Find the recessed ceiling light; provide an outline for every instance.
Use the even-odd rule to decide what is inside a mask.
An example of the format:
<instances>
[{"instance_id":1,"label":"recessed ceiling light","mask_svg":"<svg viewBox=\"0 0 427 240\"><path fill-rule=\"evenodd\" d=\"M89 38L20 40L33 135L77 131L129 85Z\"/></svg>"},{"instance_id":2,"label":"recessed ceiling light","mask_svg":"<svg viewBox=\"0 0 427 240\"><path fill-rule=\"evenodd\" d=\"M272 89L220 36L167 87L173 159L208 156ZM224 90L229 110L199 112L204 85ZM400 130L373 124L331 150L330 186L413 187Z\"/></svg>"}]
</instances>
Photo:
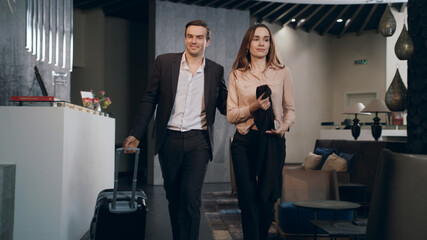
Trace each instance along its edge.
<instances>
[{"instance_id":1,"label":"recessed ceiling light","mask_svg":"<svg viewBox=\"0 0 427 240\"><path fill-rule=\"evenodd\" d=\"M340 18L340 19L335 20L338 22L343 22L343 19Z\"/></svg>"},{"instance_id":2,"label":"recessed ceiling light","mask_svg":"<svg viewBox=\"0 0 427 240\"><path fill-rule=\"evenodd\" d=\"M293 18L291 21L291 22L295 22L297 20Z\"/></svg>"}]
</instances>

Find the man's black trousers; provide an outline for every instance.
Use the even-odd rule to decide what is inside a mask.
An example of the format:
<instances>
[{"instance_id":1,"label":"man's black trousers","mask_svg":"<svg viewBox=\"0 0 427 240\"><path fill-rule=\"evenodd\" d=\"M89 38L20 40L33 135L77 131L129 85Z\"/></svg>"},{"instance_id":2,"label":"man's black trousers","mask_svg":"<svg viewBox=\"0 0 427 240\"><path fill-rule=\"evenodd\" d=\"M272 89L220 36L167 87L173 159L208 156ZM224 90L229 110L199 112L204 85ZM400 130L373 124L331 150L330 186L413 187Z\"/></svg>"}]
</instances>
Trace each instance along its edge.
<instances>
[{"instance_id":1,"label":"man's black trousers","mask_svg":"<svg viewBox=\"0 0 427 240\"><path fill-rule=\"evenodd\" d=\"M207 131L195 130L184 132L180 132L168 130L166 138L159 152L159 156L167 199L169 203L169 212L173 233L173 240L197 240L199 235L200 217L201 197L202 187L209 159L209 148Z\"/></svg>"}]
</instances>

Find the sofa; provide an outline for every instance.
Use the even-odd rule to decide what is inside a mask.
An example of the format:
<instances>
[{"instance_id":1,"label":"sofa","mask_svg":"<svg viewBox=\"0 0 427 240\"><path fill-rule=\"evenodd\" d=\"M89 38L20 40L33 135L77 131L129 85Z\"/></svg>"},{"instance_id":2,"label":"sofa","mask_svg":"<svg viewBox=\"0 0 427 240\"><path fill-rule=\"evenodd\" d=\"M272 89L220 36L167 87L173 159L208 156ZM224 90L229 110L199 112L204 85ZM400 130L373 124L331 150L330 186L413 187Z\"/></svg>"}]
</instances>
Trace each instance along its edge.
<instances>
[{"instance_id":1,"label":"sofa","mask_svg":"<svg viewBox=\"0 0 427 240\"><path fill-rule=\"evenodd\" d=\"M342 179L348 179L348 183L355 183L367 185L366 192L367 190L367 200L369 200L371 196L381 150L385 149L389 149L394 152L405 153L407 152L406 147L406 142L386 141L366 141L344 140L321 140L319 139L315 141L314 152L317 148L330 149L334 149L338 152L343 153L354 154L354 158L352 161L351 166L346 173L342 173L338 172L338 182L342 183L346 181Z\"/></svg>"},{"instance_id":2,"label":"sofa","mask_svg":"<svg viewBox=\"0 0 427 240\"><path fill-rule=\"evenodd\" d=\"M317 139L313 149L313 154L317 148L324 149L332 149L335 154L344 153L353 155L353 158L347 171L336 171L338 185L339 187L338 199L347 201L360 202L367 202L366 207L360 210L364 211L369 208L369 203L371 198L380 156L380 152L384 149L389 149L395 152L406 153L406 142L384 141L366 141L344 140L323 140ZM293 161L288 158L284 168L288 170L294 169L292 170L304 169L307 167L300 163L290 162ZM360 199L360 194L356 197L354 186L363 186L363 200ZM280 199L275 207L276 222L284 216L279 216L279 203L283 203L284 199ZM319 165L316 170L321 170L323 166ZM322 155L322 165L326 162ZM278 227L278 232L283 234L282 230ZM363 213L361 216L367 217L367 213ZM287 191L282 189L282 193ZM287 185L283 184L283 188ZM350 189L346 189L349 185Z\"/></svg>"}]
</instances>

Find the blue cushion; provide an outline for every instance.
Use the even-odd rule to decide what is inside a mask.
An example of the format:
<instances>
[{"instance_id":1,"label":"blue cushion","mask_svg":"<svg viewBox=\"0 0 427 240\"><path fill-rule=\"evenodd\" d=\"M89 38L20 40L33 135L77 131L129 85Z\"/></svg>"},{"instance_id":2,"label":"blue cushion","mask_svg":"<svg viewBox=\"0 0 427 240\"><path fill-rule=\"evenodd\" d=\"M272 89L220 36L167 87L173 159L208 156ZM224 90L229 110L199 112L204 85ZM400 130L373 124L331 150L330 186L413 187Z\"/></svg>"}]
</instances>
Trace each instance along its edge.
<instances>
[{"instance_id":1,"label":"blue cushion","mask_svg":"<svg viewBox=\"0 0 427 240\"><path fill-rule=\"evenodd\" d=\"M346 171L350 172L353 162L355 158L355 155L357 154L353 154L345 153L342 152L338 154L338 156L346 160L347 160L348 170Z\"/></svg>"},{"instance_id":2,"label":"blue cushion","mask_svg":"<svg viewBox=\"0 0 427 240\"><path fill-rule=\"evenodd\" d=\"M293 202L285 202L280 204L278 210L278 214L279 224L283 232L291 234L296 234L298 229L297 228L297 208L293 204ZM314 219L314 210L304 208L300 208L300 215L299 220L300 224L299 227L299 233L304 234L314 234L314 225L309 221ZM334 210L317 210L317 220L334 220ZM354 216L354 210L343 210L341 211L336 211L336 220L352 220ZM325 232L317 228L317 233L321 234L325 234Z\"/></svg>"},{"instance_id":3,"label":"blue cushion","mask_svg":"<svg viewBox=\"0 0 427 240\"><path fill-rule=\"evenodd\" d=\"M331 149L325 148L315 148L314 154L321 155L322 155L322 160L318 167L315 169L319 170L321 169L324 163L330 154L331 155L333 153L337 153L337 150L335 148Z\"/></svg>"}]
</instances>

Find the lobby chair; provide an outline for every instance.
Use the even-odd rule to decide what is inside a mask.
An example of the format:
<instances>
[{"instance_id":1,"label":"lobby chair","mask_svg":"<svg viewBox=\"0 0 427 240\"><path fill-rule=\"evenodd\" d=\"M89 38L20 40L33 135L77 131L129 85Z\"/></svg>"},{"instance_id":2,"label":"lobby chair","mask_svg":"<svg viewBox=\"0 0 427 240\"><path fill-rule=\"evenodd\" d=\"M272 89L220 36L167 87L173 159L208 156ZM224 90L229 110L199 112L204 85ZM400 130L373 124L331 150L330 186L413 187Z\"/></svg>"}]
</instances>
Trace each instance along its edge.
<instances>
[{"instance_id":1,"label":"lobby chair","mask_svg":"<svg viewBox=\"0 0 427 240\"><path fill-rule=\"evenodd\" d=\"M278 220L279 224L278 231L282 237L294 236L298 233L297 223L297 210L293 203L294 201L315 200L339 200L339 193L337 179L337 175L335 171L306 170L292 169L283 168L282 193L277 213ZM314 226L309 221L314 219L314 211L309 209L300 209L299 228L300 236L312 236L314 231ZM334 219L334 211L317 210L317 219L332 220ZM353 211L336 211L336 219L353 219ZM325 232L319 231L317 232L321 234Z\"/></svg>"},{"instance_id":2,"label":"lobby chair","mask_svg":"<svg viewBox=\"0 0 427 240\"><path fill-rule=\"evenodd\" d=\"M373 190L373 194L368 219L366 238L368 240L390 240L413 239L427 239L427 230L426 226L427 222L427 155L409 154L396 153L384 148L381 153Z\"/></svg>"}]
</instances>

